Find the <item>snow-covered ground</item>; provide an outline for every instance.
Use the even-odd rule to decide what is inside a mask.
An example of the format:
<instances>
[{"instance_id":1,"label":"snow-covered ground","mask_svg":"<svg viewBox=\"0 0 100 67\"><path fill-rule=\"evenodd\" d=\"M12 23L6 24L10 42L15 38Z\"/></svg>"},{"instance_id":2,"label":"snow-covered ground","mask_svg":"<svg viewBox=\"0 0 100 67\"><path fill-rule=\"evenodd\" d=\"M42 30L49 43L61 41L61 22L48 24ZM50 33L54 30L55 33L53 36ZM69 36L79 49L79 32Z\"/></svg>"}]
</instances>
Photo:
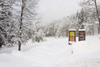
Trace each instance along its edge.
<instances>
[{"instance_id":1,"label":"snow-covered ground","mask_svg":"<svg viewBox=\"0 0 100 67\"><path fill-rule=\"evenodd\" d=\"M49 40L44 42L38 43L31 43L31 41L30 41L25 45L22 46L22 51L17 51L18 48L17 47L9 48L5 48L1 50L0 51L0 67L100 67L100 41L99 37L100 37L99 35L95 36L87 36L86 41L79 41L81 42L77 41L78 42L71 44L73 45L68 45L68 38L50 38L46 40Z\"/></svg>"}]
</instances>

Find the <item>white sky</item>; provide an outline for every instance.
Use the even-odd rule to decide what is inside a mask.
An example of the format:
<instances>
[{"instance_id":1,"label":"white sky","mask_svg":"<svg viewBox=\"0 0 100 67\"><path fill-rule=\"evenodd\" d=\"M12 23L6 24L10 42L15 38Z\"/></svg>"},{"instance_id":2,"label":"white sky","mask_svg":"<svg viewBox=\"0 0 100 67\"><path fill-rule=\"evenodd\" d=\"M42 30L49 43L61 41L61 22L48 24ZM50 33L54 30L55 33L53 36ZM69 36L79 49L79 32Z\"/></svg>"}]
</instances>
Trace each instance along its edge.
<instances>
[{"instance_id":1,"label":"white sky","mask_svg":"<svg viewBox=\"0 0 100 67\"><path fill-rule=\"evenodd\" d=\"M54 20L58 20L62 19L62 18L70 15L76 13L79 9L80 11L80 8L78 4L80 1L81 0L40 0L38 4L39 8L38 6L38 12L43 15L42 18L42 22L46 23L50 22Z\"/></svg>"}]
</instances>

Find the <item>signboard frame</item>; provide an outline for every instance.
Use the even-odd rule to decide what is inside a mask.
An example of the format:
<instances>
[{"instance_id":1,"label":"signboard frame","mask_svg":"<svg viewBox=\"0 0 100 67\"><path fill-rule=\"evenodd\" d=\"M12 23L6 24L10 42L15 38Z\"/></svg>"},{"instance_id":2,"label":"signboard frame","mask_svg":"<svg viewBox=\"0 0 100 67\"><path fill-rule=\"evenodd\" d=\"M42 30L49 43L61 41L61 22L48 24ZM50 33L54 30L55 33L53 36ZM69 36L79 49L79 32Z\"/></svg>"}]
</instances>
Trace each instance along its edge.
<instances>
[{"instance_id":1,"label":"signboard frame","mask_svg":"<svg viewBox=\"0 0 100 67\"><path fill-rule=\"evenodd\" d=\"M76 42L76 31L69 31L69 41L74 42ZM74 38L74 40L71 40L71 37L75 37ZM73 32L75 33L71 36L71 32Z\"/></svg>"},{"instance_id":2,"label":"signboard frame","mask_svg":"<svg viewBox=\"0 0 100 67\"><path fill-rule=\"evenodd\" d=\"M79 33L78 40L81 41L85 41L86 39L85 35L86 35L85 31L84 30L80 31L79 29Z\"/></svg>"}]
</instances>

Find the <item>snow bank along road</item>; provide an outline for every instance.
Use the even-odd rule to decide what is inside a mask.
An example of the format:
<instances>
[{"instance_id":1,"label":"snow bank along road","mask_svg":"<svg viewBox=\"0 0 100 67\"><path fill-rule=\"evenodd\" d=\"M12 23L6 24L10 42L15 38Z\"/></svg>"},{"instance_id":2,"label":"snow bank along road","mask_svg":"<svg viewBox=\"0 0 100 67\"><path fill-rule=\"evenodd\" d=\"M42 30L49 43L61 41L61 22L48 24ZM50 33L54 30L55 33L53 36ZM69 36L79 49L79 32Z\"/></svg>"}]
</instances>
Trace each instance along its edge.
<instances>
[{"instance_id":1,"label":"snow bank along road","mask_svg":"<svg viewBox=\"0 0 100 67\"><path fill-rule=\"evenodd\" d=\"M72 45L68 45L68 39L66 38L62 38L56 39L58 38L53 38L53 41L52 38L49 38L49 41L44 42L40 43L32 43L30 42L26 44L28 45L22 46L22 50L21 52L17 51L17 47L9 48L7 48L0 50L0 67L100 67L100 41L99 36L100 38L99 34L98 36L88 36L86 41L84 41L78 42L78 41Z\"/></svg>"}]
</instances>

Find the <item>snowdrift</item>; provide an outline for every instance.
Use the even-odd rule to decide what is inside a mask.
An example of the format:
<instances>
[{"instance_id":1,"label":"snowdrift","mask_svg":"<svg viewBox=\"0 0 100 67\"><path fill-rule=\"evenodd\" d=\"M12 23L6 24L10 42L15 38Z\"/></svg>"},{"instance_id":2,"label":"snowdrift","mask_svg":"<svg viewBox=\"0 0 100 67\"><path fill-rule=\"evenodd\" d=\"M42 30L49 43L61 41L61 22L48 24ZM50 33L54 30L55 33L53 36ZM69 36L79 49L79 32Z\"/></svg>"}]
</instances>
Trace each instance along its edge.
<instances>
[{"instance_id":1,"label":"snowdrift","mask_svg":"<svg viewBox=\"0 0 100 67\"><path fill-rule=\"evenodd\" d=\"M99 39L95 39L97 40L89 41L83 41L75 43L72 45L73 54L78 54L81 53L79 54L84 53L89 53L93 52L100 51L100 44L96 41L99 41Z\"/></svg>"},{"instance_id":2,"label":"snowdrift","mask_svg":"<svg viewBox=\"0 0 100 67\"><path fill-rule=\"evenodd\" d=\"M4 49L0 51L0 66L3 67L100 67L100 39L98 37L100 36L88 36L86 41L79 41L81 42L77 41L78 42L71 44L73 45L68 45L68 39L66 38L60 38L58 39L56 38L52 40L53 39L48 39L51 41L48 41L40 43L34 43L28 42L27 45L22 46L22 51L17 51L16 47L7 49Z\"/></svg>"}]
</instances>

